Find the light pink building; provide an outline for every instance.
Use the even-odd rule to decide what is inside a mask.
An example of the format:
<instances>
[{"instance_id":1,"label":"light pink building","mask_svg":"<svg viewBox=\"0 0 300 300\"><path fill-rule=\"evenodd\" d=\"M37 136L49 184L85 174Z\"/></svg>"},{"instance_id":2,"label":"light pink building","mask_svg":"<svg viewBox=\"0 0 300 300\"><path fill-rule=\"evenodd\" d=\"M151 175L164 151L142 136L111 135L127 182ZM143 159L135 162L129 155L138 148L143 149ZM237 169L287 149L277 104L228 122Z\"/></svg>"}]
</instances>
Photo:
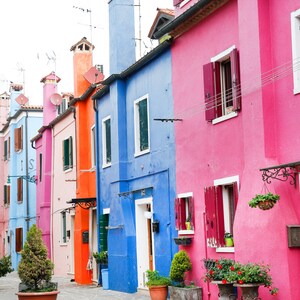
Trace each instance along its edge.
<instances>
[{"instance_id":1,"label":"light pink building","mask_svg":"<svg viewBox=\"0 0 300 300\"><path fill-rule=\"evenodd\" d=\"M75 208L66 202L76 197L76 168L71 167L65 168L64 163L65 147L69 148L68 155L71 151L75 163L76 154L75 143L75 121L74 108L68 108L69 96L64 94L62 98L65 104L61 105L61 114L50 123L52 130L53 160L52 171L53 177L52 181L51 202L51 217L52 215L51 228L52 260L54 264L54 274L58 276L74 276L74 230Z\"/></svg>"},{"instance_id":2,"label":"light pink building","mask_svg":"<svg viewBox=\"0 0 300 300\"><path fill-rule=\"evenodd\" d=\"M300 270L299 234L300 216L299 170L300 162L299 114L300 110L300 2L295 0L287 1L202 0L198 1L176 0L176 18L157 33L155 37L160 38L167 33L175 38L172 47L174 110L174 117L183 120L176 123L176 157L177 203L181 204L177 209L179 235L187 235L193 238L192 245L183 248L191 255L193 266L188 278L203 287L203 299L217 299L217 289L215 285L202 281L204 273L203 259L225 257L244 262L263 262L270 265L274 284L280 290L277 299L291 300L300 299L300 288L298 281ZM249 207L248 201L257 194L268 191L279 194L281 198L274 208L266 211ZM234 234L234 247L224 247L224 231ZM273 299L267 288L260 288L260 299ZM187 231L185 219L190 214L192 227ZM288 234L290 225L295 225L293 235Z\"/></svg>"}]
</instances>

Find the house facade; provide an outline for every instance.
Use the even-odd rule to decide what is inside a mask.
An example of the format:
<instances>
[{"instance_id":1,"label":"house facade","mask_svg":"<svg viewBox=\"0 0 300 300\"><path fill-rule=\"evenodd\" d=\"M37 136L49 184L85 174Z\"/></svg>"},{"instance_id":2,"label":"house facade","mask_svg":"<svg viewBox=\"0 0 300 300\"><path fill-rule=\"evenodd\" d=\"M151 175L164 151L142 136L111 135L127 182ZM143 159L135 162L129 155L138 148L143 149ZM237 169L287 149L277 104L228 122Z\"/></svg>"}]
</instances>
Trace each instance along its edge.
<instances>
[{"instance_id":1,"label":"house facade","mask_svg":"<svg viewBox=\"0 0 300 300\"><path fill-rule=\"evenodd\" d=\"M10 133L8 124L6 120L7 120L9 109L10 96L6 92L0 95L0 159L0 168L3 172L3 176L0 176L0 193L1 197L0 208L0 257L7 255L11 252L9 247L10 243L8 231L9 217L10 195L10 186L7 182L8 170L9 166L10 154Z\"/></svg>"},{"instance_id":2,"label":"house facade","mask_svg":"<svg viewBox=\"0 0 300 300\"><path fill-rule=\"evenodd\" d=\"M59 97L57 90L60 79L54 72L52 72L41 79L41 83L43 83L43 110L44 108L42 125L31 137L32 149L35 149L36 161L38 162L36 172L37 179L36 188L36 192L37 196L36 201L36 224L41 229L43 240L48 250L48 254L50 258L52 257L51 238L51 213L52 177L53 177L52 170L52 153L53 149L52 140L52 128L49 126L50 122L54 120L57 115L57 105L55 102L54 96Z\"/></svg>"},{"instance_id":3,"label":"house facade","mask_svg":"<svg viewBox=\"0 0 300 300\"><path fill-rule=\"evenodd\" d=\"M97 157L97 209L99 214L100 226L106 222L105 226L108 231L106 241L100 241L100 250L104 250L107 243L109 289L132 293L140 289L145 289L146 269L158 270L162 275L168 275L173 254L177 251L177 247L171 238L175 235L174 216L173 208L175 195L174 127L172 118L173 114L171 61L170 44L167 40L135 63L134 32L133 1L129 1L132 5L124 6L119 5L121 1L111 1L109 5L110 17L110 70L112 75L102 82L103 86L93 97L96 109ZM121 31L126 26L126 34L118 35L113 33Z\"/></svg>"},{"instance_id":4,"label":"house facade","mask_svg":"<svg viewBox=\"0 0 300 300\"><path fill-rule=\"evenodd\" d=\"M76 131L74 146L76 149L76 158L73 166L76 171L77 182L76 187L76 193L73 198L69 199L68 203L72 203L75 207L74 226L74 260L75 282L82 284L89 284L93 282L98 282L98 270L96 262L93 257L93 253L98 252L98 240L96 200L96 158L95 121L93 103L91 98L96 89L99 82L103 79L103 75L93 64L93 51L94 47L85 37L70 48L73 53L74 83L74 97L69 105L74 107L74 112Z\"/></svg>"},{"instance_id":5,"label":"house facade","mask_svg":"<svg viewBox=\"0 0 300 300\"><path fill-rule=\"evenodd\" d=\"M76 196L76 170L70 162L75 160L76 155L75 140L76 133L75 126L75 122L74 107L68 107L69 100L69 95L62 95L62 102L59 109L59 114L54 120L49 123L52 129L52 176L51 207L51 234L52 260L54 264L54 274L57 276L66 276L74 278L74 230L75 208L66 202ZM65 162L69 159L69 163Z\"/></svg>"},{"instance_id":6,"label":"house facade","mask_svg":"<svg viewBox=\"0 0 300 300\"><path fill-rule=\"evenodd\" d=\"M27 104L28 100L22 93L22 86L11 84L10 107L10 114L8 119L9 127L9 139L10 158L8 162L6 193L10 193L9 202L9 223L8 232L10 244L9 247L12 263L12 267L16 269L20 259L20 252L23 247L23 242L26 238L26 234L31 225L36 223L36 205L35 201L36 197L35 174L36 164L35 153L30 144L30 138L41 125L42 121L42 107L38 106L31 106Z\"/></svg>"},{"instance_id":7,"label":"house facade","mask_svg":"<svg viewBox=\"0 0 300 300\"><path fill-rule=\"evenodd\" d=\"M184 248L191 257L193 268L187 277L203 287L203 299L217 299L217 286L202 281L205 270L202 259L213 258L231 258L244 263L253 262L269 264L274 284L279 290L279 299L298 299L300 295L295 278L300 270L298 244L291 241L300 237L292 230L299 227L299 147L297 114L300 108L299 99L299 77L300 37L299 26L300 7L298 1L244 1L240 0L200 1L174 1L176 18L155 34L158 39L167 34L173 37L172 50L172 81L174 101L174 117L184 120L175 124L176 148L176 225L179 236L188 235L193 238L192 244ZM254 195L269 192L280 194L280 200L272 210L265 211L249 207L248 202ZM225 231L234 235L234 247L225 247L224 240ZM272 299L268 289L260 288L260 298ZM186 227L185 222L189 216L192 221L190 230Z\"/></svg>"}]
</instances>

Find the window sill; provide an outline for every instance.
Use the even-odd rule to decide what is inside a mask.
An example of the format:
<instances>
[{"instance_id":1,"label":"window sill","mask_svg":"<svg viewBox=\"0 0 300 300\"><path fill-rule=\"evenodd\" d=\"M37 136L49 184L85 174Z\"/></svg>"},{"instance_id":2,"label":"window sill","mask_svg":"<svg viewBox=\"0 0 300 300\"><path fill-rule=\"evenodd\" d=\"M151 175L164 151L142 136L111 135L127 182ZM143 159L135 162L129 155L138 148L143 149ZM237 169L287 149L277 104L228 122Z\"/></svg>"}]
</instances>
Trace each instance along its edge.
<instances>
[{"instance_id":1,"label":"window sill","mask_svg":"<svg viewBox=\"0 0 300 300\"><path fill-rule=\"evenodd\" d=\"M74 168L70 168L65 170L64 169L64 173L68 173L72 171L73 169Z\"/></svg>"},{"instance_id":2,"label":"window sill","mask_svg":"<svg viewBox=\"0 0 300 300\"><path fill-rule=\"evenodd\" d=\"M133 155L136 157L141 156L150 152L150 149L149 149L139 152L137 152Z\"/></svg>"},{"instance_id":3,"label":"window sill","mask_svg":"<svg viewBox=\"0 0 300 300\"><path fill-rule=\"evenodd\" d=\"M110 167L111 167L112 164L110 163L108 164L103 164L102 167L104 169Z\"/></svg>"},{"instance_id":4,"label":"window sill","mask_svg":"<svg viewBox=\"0 0 300 300\"><path fill-rule=\"evenodd\" d=\"M218 247L217 249L216 247L216 252L219 253L234 253L234 247Z\"/></svg>"},{"instance_id":5,"label":"window sill","mask_svg":"<svg viewBox=\"0 0 300 300\"><path fill-rule=\"evenodd\" d=\"M296 87L293 92L294 94L295 95L300 94L300 87Z\"/></svg>"},{"instance_id":6,"label":"window sill","mask_svg":"<svg viewBox=\"0 0 300 300\"><path fill-rule=\"evenodd\" d=\"M190 235L188 234L193 235L194 235L194 230L179 230L178 233L178 235L182 235L182 234L186 235Z\"/></svg>"},{"instance_id":7,"label":"window sill","mask_svg":"<svg viewBox=\"0 0 300 300\"><path fill-rule=\"evenodd\" d=\"M185 6L189 1L190 3L190 0L184 0L184 1L180 3L179 7L181 8Z\"/></svg>"},{"instance_id":8,"label":"window sill","mask_svg":"<svg viewBox=\"0 0 300 300\"><path fill-rule=\"evenodd\" d=\"M212 123L213 125L227 120L238 116L238 113L236 112L232 112L230 113L222 116L213 120L212 119Z\"/></svg>"}]
</instances>

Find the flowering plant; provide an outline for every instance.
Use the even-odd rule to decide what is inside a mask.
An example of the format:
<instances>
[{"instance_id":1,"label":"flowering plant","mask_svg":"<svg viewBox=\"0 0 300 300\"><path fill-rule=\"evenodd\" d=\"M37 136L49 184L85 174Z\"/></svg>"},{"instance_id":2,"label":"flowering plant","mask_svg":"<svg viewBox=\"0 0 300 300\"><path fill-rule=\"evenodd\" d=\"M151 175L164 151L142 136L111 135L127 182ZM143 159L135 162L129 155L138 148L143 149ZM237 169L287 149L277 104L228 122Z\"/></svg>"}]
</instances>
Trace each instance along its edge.
<instances>
[{"instance_id":1,"label":"flowering plant","mask_svg":"<svg viewBox=\"0 0 300 300\"><path fill-rule=\"evenodd\" d=\"M239 284L247 284L251 283L251 284L255 283L264 285L264 286L269 288L271 295L277 295L279 289L271 287L272 283L272 278L270 274L269 275L270 267L266 265L256 263L252 263L242 264L237 262L230 268L230 272L226 278L228 282L235 282Z\"/></svg>"},{"instance_id":2,"label":"flowering plant","mask_svg":"<svg viewBox=\"0 0 300 300\"><path fill-rule=\"evenodd\" d=\"M276 194L273 194L269 192L270 193L264 194L258 194L248 202L248 205L253 208L257 207L258 206L262 209L269 209L273 207L276 202L280 199L280 196ZM264 203L264 205L267 205L267 208L263 208L262 203Z\"/></svg>"},{"instance_id":3,"label":"flowering plant","mask_svg":"<svg viewBox=\"0 0 300 300\"><path fill-rule=\"evenodd\" d=\"M235 263L234 260L222 258L218 260L214 260L214 263L211 263L209 268L208 268L206 273L204 277L204 282L211 281L223 281L221 282L225 284L225 283L230 282L228 279L229 274Z\"/></svg>"}]
</instances>

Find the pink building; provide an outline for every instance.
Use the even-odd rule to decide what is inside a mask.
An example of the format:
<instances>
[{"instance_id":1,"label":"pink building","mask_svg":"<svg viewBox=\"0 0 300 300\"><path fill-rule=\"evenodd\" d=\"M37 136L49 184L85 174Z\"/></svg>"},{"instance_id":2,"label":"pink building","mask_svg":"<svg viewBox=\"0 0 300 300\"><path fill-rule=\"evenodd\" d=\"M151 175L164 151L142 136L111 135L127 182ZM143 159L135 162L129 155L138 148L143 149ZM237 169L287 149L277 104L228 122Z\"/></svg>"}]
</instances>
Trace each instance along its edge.
<instances>
[{"instance_id":1,"label":"pink building","mask_svg":"<svg viewBox=\"0 0 300 300\"><path fill-rule=\"evenodd\" d=\"M36 150L37 174L36 199L36 225L42 230L43 238L48 250L49 257L52 257L51 250L51 207L52 161L52 130L49 124L57 115L57 107L53 95L57 95L57 85L60 80L60 78L56 76L54 72L42 78L40 82L44 84L43 89L43 125L39 130L39 134L32 139L33 146Z\"/></svg>"},{"instance_id":2,"label":"pink building","mask_svg":"<svg viewBox=\"0 0 300 300\"><path fill-rule=\"evenodd\" d=\"M176 139L177 223L179 235L187 235L193 238L192 244L183 248L191 255L193 267L188 277L203 287L203 299L217 299L217 289L215 285L202 281L204 273L203 259L227 257L243 262L263 262L270 265L274 284L280 290L277 299L291 300L300 299L300 288L298 281L300 270L299 234L300 214L299 190L300 142L299 136L300 86L300 2L295 0L285 1L203 0L199 1L175 0L175 19L155 34L155 38L161 38L167 33L175 38L172 45L174 112L174 117L183 120L176 123ZM280 194L280 200L272 209L266 211L249 207L248 201L257 194L267 191ZM224 232L231 232L234 237L234 247L224 247ZM260 297L265 300L273 298L266 288L260 288ZM184 219L190 215L191 228L186 227Z\"/></svg>"}]
</instances>

